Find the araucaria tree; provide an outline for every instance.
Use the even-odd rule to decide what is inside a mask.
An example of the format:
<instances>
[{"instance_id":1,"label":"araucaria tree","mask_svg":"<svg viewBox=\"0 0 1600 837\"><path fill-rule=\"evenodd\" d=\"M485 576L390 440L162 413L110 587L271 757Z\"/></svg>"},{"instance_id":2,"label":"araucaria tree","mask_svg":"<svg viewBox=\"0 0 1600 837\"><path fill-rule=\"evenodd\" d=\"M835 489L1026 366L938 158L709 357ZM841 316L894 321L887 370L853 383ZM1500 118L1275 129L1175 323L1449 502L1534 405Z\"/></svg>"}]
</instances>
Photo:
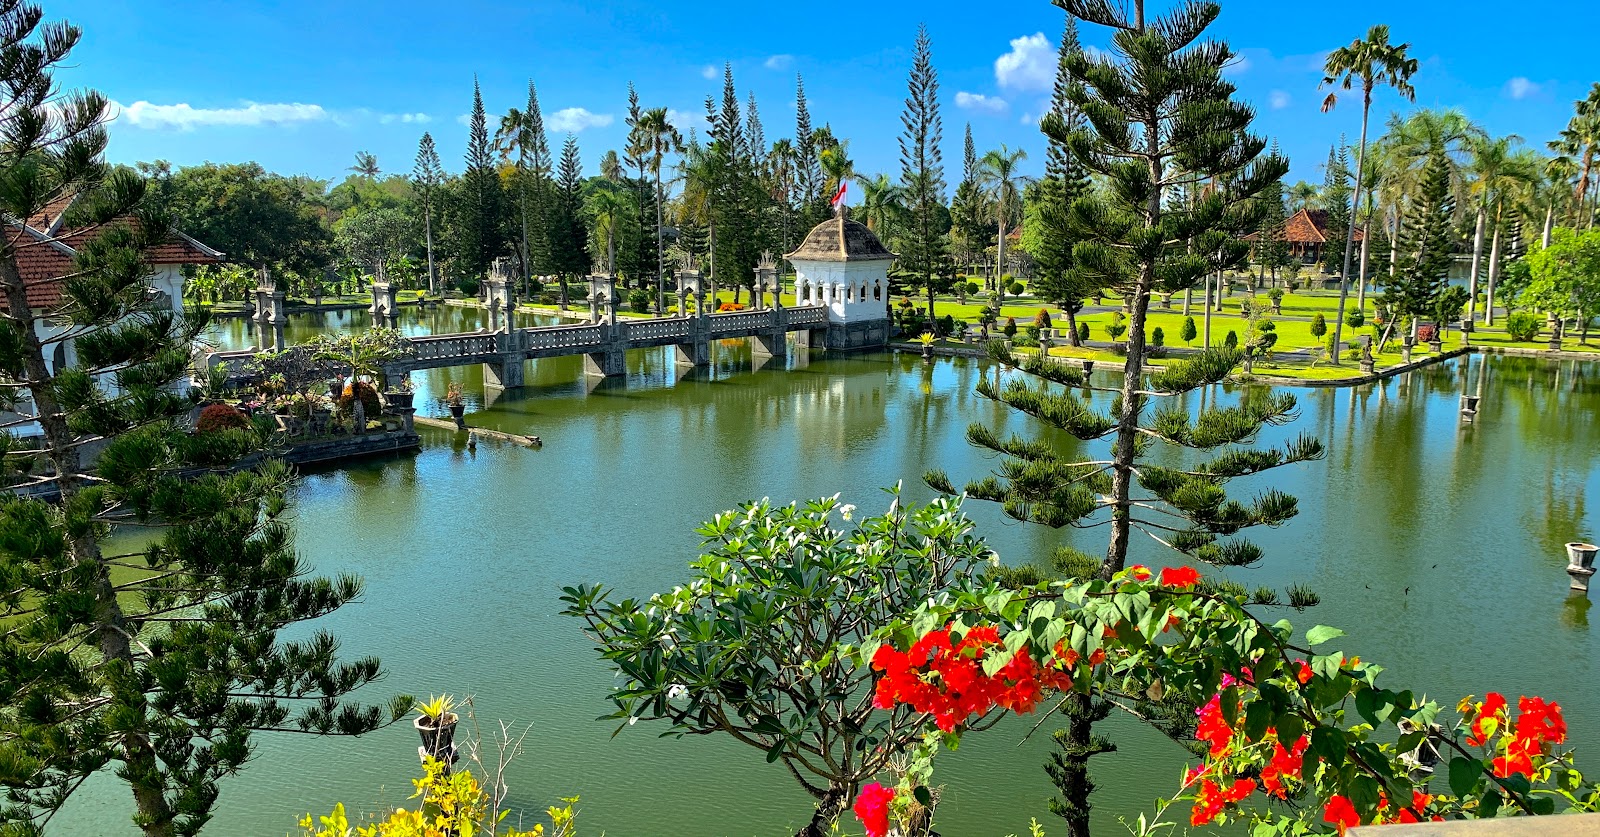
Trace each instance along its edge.
<instances>
[{"instance_id":1,"label":"araucaria tree","mask_svg":"<svg viewBox=\"0 0 1600 837\"><path fill-rule=\"evenodd\" d=\"M431 134L425 132L420 142L412 175L412 185L420 201L423 214L428 288L432 292L438 292L437 275L434 254L433 221L438 189L444 183L445 175Z\"/></svg>"},{"instance_id":2,"label":"araucaria tree","mask_svg":"<svg viewBox=\"0 0 1600 837\"><path fill-rule=\"evenodd\" d=\"M1458 238L1453 220L1455 201L1450 182L1450 164L1443 150L1439 149L1431 153L1424 167L1418 189L1407 206L1398 244L1399 255L1392 280L1384 295L1395 315L1408 317L1410 322L1405 341L1408 346L1414 342L1419 318L1432 316L1440 293L1448 284L1448 272Z\"/></svg>"},{"instance_id":3,"label":"araucaria tree","mask_svg":"<svg viewBox=\"0 0 1600 837\"><path fill-rule=\"evenodd\" d=\"M473 105L469 122L469 139L461 185L455 233L461 240L456 244L458 261L454 268L458 279L470 282L483 278L496 257L503 253L505 241L503 226L504 198L491 147L486 115L479 86L475 79Z\"/></svg>"},{"instance_id":4,"label":"araucaria tree","mask_svg":"<svg viewBox=\"0 0 1600 837\"><path fill-rule=\"evenodd\" d=\"M584 275L591 265L587 231L584 224L582 186L582 165L576 138L569 134L566 139L559 165L549 229L552 268L560 278L560 301L564 308L568 303L568 279Z\"/></svg>"},{"instance_id":5,"label":"araucaria tree","mask_svg":"<svg viewBox=\"0 0 1600 837\"><path fill-rule=\"evenodd\" d=\"M966 485L968 496L1000 502L1010 516L1051 526L1109 527L1109 543L1102 559L1079 556L1080 573L1108 579L1125 569L1132 531L1140 530L1187 557L1220 566L1250 565L1261 558L1261 549L1234 535L1251 526L1277 525L1295 515L1295 500L1271 489L1244 503L1226 496L1229 479L1322 456L1320 442L1302 437L1278 449L1243 449L1263 425L1287 422L1296 412L1296 400L1289 393L1252 394L1233 407L1208 409L1192 420L1179 406L1144 415L1150 398L1167 399L1222 380L1242 358L1237 350L1215 349L1146 377L1143 366L1150 295L1193 288L1210 273L1242 263L1249 249L1240 237L1256 228L1261 210L1258 198L1287 168L1282 158L1262 154L1266 142L1248 132L1253 111L1231 98L1235 90L1220 73L1234 55L1224 42L1198 40L1221 11L1215 3L1188 3L1161 17L1147 18L1142 0L1135 0L1127 12L1097 0L1060 0L1073 17L1114 29L1110 56L1065 55L1070 99L1088 121L1075 131L1058 115L1048 114L1041 125L1047 136L1063 143L1083 168L1106 179L1109 187L1074 202L1068 220L1077 239L1072 270L1128 299L1127 359L1119 386L1099 388L1115 396L1107 413L1075 394L1015 380L1003 386L985 381L978 391L1082 439L1110 442L1109 458L1083 461L1060 453L1047 442L1001 437L980 424L969 429L969 441L1007 455L999 474ZM1088 836L1089 758L1111 746L1091 728L1109 709L1084 693L1067 698L1057 783L1064 796L1058 808L1072 837ZM1022 361L996 346L999 362L1073 389L1088 384L1084 373L1036 356ZM1153 440L1178 448L1220 451L1208 461L1183 470L1160 466L1145 459ZM1164 202L1162 193L1179 188L1198 191L1202 182L1215 183L1190 202ZM926 474L929 484L943 492L957 492L944 472ZM1310 604L1309 594L1292 592L1291 604Z\"/></svg>"},{"instance_id":6,"label":"araucaria tree","mask_svg":"<svg viewBox=\"0 0 1600 837\"><path fill-rule=\"evenodd\" d=\"M926 290L931 333L938 336L938 321L935 309L935 294L949 291L954 273L949 269L947 250L948 215L944 206L945 179L940 144L942 140L942 122L938 108L938 79L931 60L931 43L926 27L922 25L918 32L902 118L904 129L899 141L902 167L901 190L907 215L899 261L900 267L911 276L911 281Z\"/></svg>"},{"instance_id":7,"label":"araucaria tree","mask_svg":"<svg viewBox=\"0 0 1600 837\"><path fill-rule=\"evenodd\" d=\"M1036 295L1057 304L1067 316L1070 344L1080 345L1076 317L1087 299L1101 289L1090 274L1073 270L1073 248L1077 239L1069 218L1071 205L1090 190L1088 176L1060 139L1049 139L1044 177L1037 183L1025 212L1022 243L1035 260L1038 274L1033 286ZM1075 19L1068 15L1059 54L1058 69L1050 111L1065 128L1058 136L1064 136L1083 127L1083 117L1069 97L1072 79L1066 65L1066 57L1081 51Z\"/></svg>"},{"instance_id":8,"label":"araucaria tree","mask_svg":"<svg viewBox=\"0 0 1600 837\"><path fill-rule=\"evenodd\" d=\"M0 208L10 220L0 241L0 394L15 417L0 437L0 457L11 476L39 492L0 499L0 770L0 834L33 835L93 773L109 770L132 791L136 826L148 837L192 835L208 821L222 778L243 768L258 730L356 734L373 730L409 709L408 698L383 711L340 702L344 695L380 677L376 659L337 663L335 639L322 632L280 642L280 629L326 614L360 594L359 580L307 578L283 519L291 474L281 465L229 474L227 469L260 441L255 429L243 428L188 434L175 421L196 403L176 383L187 371L190 342L206 325L154 300L144 252L171 239L171 227L134 172L105 165L107 100L96 92L61 94L54 76L80 38L78 28L44 21L38 7L13 3L0 8L0 110L7 115L0 161ZM70 273L53 285L60 298L44 303L18 270L28 255L55 246L49 234L25 221L67 204L65 229L84 229ZM154 534L135 543L113 536L120 523ZM103 444L91 475L85 467L83 450ZM37 435L28 447L10 434L25 426Z\"/></svg>"},{"instance_id":9,"label":"araucaria tree","mask_svg":"<svg viewBox=\"0 0 1600 837\"><path fill-rule=\"evenodd\" d=\"M1321 198L1326 217L1326 228L1329 241L1336 241L1351 235L1352 213L1352 184L1347 149L1342 140L1336 148L1331 148L1325 168L1325 180ZM1321 258L1322 270L1327 273L1336 274L1342 268L1342 255L1336 246L1323 247Z\"/></svg>"}]
</instances>

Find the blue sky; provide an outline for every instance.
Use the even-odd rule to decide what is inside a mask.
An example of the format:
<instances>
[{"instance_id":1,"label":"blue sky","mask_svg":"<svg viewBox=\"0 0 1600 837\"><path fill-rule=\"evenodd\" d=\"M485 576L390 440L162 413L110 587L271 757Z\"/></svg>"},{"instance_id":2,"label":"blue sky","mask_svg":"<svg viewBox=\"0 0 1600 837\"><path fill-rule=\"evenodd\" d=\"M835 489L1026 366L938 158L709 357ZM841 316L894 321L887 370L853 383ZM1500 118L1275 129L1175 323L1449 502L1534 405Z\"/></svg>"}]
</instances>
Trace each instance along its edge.
<instances>
[{"instance_id":1,"label":"blue sky","mask_svg":"<svg viewBox=\"0 0 1600 837\"><path fill-rule=\"evenodd\" d=\"M67 0L46 3L47 17L67 18L85 30L63 84L99 88L122 109L112 128L111 157L119 163L162 158L177 164L255 160L272 170L338 179L360 149L375 152L386 171L409 172L422 131L432 131L448 170L460 170L474 73L480 78L490 116L524 102L527 79L534 79L557 148L566 129L575 132L590 172L604 151L623 144L627 82L634 82L646 107L666 106L680 113L680 126L703 126L703 99L720 93L722 64L731 62L741 97L755 91L769 141L793 133L795 73L804 73L812 119L848 139L860 172L898 171L898 119L917 24L928 24L940 78L948 180L960 178L962 125L970 120L979 152L1003 144L1028 150L1032 169L1042 168L1043 140L1033 123L1048 96L1064 13L1043 0L966 3L878 0L816 4L657 0L390 2ZM1591 33L1600 16L1591 0L1550 0L1522 7L1474 0L1331 4L1226 0L1214 31L1243 56L1230 75L1259 113L1258 130L1279 140L1295 166L1290 178L1322 179L1319 166L1342 131L1354 142L1359 126L1359 100L1349 99L1330 114L1319 113L1321 62L1327 51L1386 21L1423 65L1415 80L1418 106L1457 106L1496 134L1517 133L1538 149L1565 124L1572 105L1600 75ZM1375 122L1406 103L1384 92L1375 108ZM1084 42L1103 46L1108 33L1086 26Z\"/></svg>"}]
</instances>

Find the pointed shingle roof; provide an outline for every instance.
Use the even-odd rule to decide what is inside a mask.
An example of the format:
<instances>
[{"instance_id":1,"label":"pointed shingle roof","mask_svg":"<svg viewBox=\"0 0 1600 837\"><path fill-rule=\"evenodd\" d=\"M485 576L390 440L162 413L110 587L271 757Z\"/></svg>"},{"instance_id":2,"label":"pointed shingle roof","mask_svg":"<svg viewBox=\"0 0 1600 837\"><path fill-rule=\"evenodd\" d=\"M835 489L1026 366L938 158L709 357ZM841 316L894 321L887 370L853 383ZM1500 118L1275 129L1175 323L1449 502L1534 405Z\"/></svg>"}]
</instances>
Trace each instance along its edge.
<instances>
[{"instance_id":1,"label":"pointed shingle roof","mask_svg":"<svg viewBox=\"0 0 1600 837\"><path fill-rule=\"evenodd\" d=\"M845 207L841 204L834 216L813 228L799 247L794 251L785 255L788 260L845 262L858 261L893 261L897 256L886 248L874 233L863 224L848 219Z\"/></svg>"}]
</instances>

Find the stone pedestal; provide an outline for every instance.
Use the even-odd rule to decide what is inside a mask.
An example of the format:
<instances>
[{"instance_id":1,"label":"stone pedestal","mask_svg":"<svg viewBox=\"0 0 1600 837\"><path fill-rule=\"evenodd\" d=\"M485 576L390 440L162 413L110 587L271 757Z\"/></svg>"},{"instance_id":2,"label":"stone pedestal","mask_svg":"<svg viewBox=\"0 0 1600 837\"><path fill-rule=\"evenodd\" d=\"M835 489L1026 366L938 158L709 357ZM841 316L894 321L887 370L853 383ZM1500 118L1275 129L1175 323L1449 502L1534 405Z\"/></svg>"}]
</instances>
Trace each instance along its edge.
<instances>
[{"instance_id":1,"label":"stone pedestal","mask_svg":"<svg viewBox=\"0 0 1600 837\"><path fill-rule=\"evenodd\" d=\"M371 284L371 290L373 301L369 311L373 318L373 326L378 327L393 327L395 323L398 304L397 296L399 291L393 284L380 278L375 278Z\"/></svg>"},{"instance_id":2,"label":"stone pedestal","mask_svg":"<svg viewBox=\"0 0 1600 837\"><path fill-rule=\"evenodd\" d=\"M285 292L275 287L265 268L261 268L259 282L255 292L255 312L252 317L255 326L258 346L263 350L271 348L281 350L287 348L284 331L287 320L285 313Z\"/></svg>"}]
</instances>

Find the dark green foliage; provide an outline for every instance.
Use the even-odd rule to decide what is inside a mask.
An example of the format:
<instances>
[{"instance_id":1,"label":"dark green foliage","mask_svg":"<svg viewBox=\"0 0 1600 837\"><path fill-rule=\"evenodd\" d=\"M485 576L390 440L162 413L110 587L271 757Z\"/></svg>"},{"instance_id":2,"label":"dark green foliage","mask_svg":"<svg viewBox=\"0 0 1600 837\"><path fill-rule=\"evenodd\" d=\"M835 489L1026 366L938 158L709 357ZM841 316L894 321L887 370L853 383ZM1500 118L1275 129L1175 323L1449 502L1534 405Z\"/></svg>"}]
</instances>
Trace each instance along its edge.
<instances>
[{"instance_id":1,"label":"dark green foliage","mask_svg":"<svg viewBox=\"0 0 1600 837\"><path fill-rule=\"evenodd\" d=\"M453 235L458 237L452 271L459 278L479 278L486 275L494 259L504 254L506 241L504 226L506 214L506 203L491 147L486 115L479 86L475 79L473 104L469 124L469 142L465 157L466 167L461 179L459 192L455 193Z\"/></svg>"},{"instance_id":2,"label":"dark green foliage","mask_svg":"<svg viewBox=\"0 0 1600 837\"><path fill-rule=\"evenodd\" d=\"M649 290L642 289L635 289L628 295L628 301L631 308L635 313L648 313L652 300L652 296Z\"/></svg>"},{"instance_id":3,"label":"dark green foliage","mask_svg":"<svg viewBox=\"0 0 1600 837\"><path fill-rule=\"evenodd\" d=\"M1347 314L1345 320L1346 324L1353 328L1360 328L1365 322L1365 316L1362 310L1358 309L1354 309Z\"/></svg>"},{"instance_id":4,"label":"dark green foliage","mask_svg":"<svg viewBox=\"0 0 1600 837\"><path fill-rule=\"evenodd\" d=\"M942 120L939 113L937 73L931 62L931 42L925 26L919 28L908 85L908 93L901 118L904 129L899 141L902 168L901 181L906 217L899 243L900 255L897 266L908 274L910 283L926 291L930 318L936 317L935 294L949 292L954 283L954 274L948 261L949 214L944 207L945 180L940 145L942 138Z\"/></svg>"},{"instance_id":5,"label":"dark green foliage","mask_svg":"<svg viewBox=\"0 0 1600 837\"><path fill-rule=\"evenodd\" d=\"M1284 237L1286 216L1282 180L1270 184L1262 193L1260 200L1264 210L1256 232L1254 257L1263 276L1269 273L1275 279L1280 268L1287 266L1291 258L1288 243ZM1278 145L1274 141L1271 154L1279 156Z\"/></svg>"},{"instance_id":6,"label":"dark green foliage","mask_svg":"<svg viewBox=\"0 0 1600 837\"><path fill-rule=\"evenodd\" d=\"M564 279L583 275L590 269L591 261L588 245L588 235L584 224L582 167L576 138L570 134L566 139L558 168L555 197L550 219L549 238L551 248L550 267Z\"/></svg>"},{"instance_id":7,"label":"dark green foliage","mask_svg":"<svg viewBox=\"0 0 1600 837\"><path fill-rule=\"evenodd\" d=\"M1352 215L1352 175L1347 148L1342 139L1337 148L1331 149L1325 168L1325 183L1321 195L1321 202L1327 214L1326 234L1329 244L1323 248L1321 265L1325 273L1339 274L1343 267L1344 247L1336 242L1344 242L1347 237Z\"/></svg>"},{"instance_id":8,"label":"dark green foliage","mask_svg":"<svg viewBox=\"0 0 1600 837\"><path fill-rule=\"evenodd\" d=\"M1229 349L1235 349L1238 345L1238 338L1236 332L1232 330L1229 330L1226 335L1224 341L1224 346Z\"/></svg>"},{"instance_id":9,"label":"dark green foliage","mask_svg":"<svg viewBox=\"0 0 1600 837\"><path fill-rule=\"evenodd\" d=\"M1454 249L1459 237L1452 220L1455 204L1450 182L1450 161L1441 150L1431 154L1424 166L1417 193L1406 209L1400 234L1396 275L1385 290L1384 299L1394 312L1416 318L1433 316L1439 295L1448 284L1448 271L1454 256Z\"/></svg>"},{"instance_id":10,"label":"dark green foliage","mask_svg":"<svg viewBox=\"0 0 1600 837\"><path fill-rule=\"evenodd\" d=\"M43 25L35 7L12 4L0 8L0 78L8 127L6 150L0 157L0 211L13 218L30 218L61 197L76 195L65 226L100 226L99 234L81 245L61 302L45 310L30 306L16 266L29 245L10 236L0 243L0 389L29 389L33 399L11 407L40 431L36 452L20 453L10 434L0 435L0 453L8 463L47 458L54 474L28 478L60 501L13 495L0 500L0 687L0 834L33 836L93 773L132 790L136 824L147 837L187 837L206 825L222 779L239 771L252 754L255 731L362 734L408 711L409 698L382 710L343 702L344 696L381 676L376 660L337 661L335 639L296 624L325 615L361 593L356 578L316 579L296 556L286 522L291 473L279 462L229 474L242 457L261 452L261 429L211 412L209 432L189 434L182 425L198 396L177 394L192 341L207 327L204 317L184 318L152 295L145 253L170 239L171 222L138 174L105 165L107 101L95 92L60 94L55 74L80 36L64 23ZM78 356L72 365L49 364L54 344L38 342L46 323L73 325ZM81 445L97 436L105 438L92 477L82 463ZM287 258L262 240L257 258ZM233 181L252 190L263 184L252 174ZM135 544L113 527L140 532ZM302 638L281 640L284 628Z\"/></svg>"},{"instance_id":11,"label":"dark green foliage","mask_svg":"<svg viewBox=\"0 0 1600 837\"><path fill-rule=\"evenodd\" d=\"M1087 298L1098 293L1102 287L1091 275L1073 270L1073 250L1079 236L1070 221L1070 210L1074 202L1089 191L1088 174L1068 151L1064 136L1081 128L1084 122L1083 114L1068 96L1073 82L1067 64L1069 57L1081 53L1075 19L1069 16L1063 33L1050 112L1067 133L1047 134L1046 174L1030 192L1024 223L1024 237L1034 241L1031 254L1038 268L1033 290L1040 298L1058 304L1072 318L1081 310Z\"/></svg>"},{"instance_id":12,"label":"dark green foliage","mask_svg":"<svg viewBox=\"0 0 1600 837\"><path fill-rule=\"evenodd\" d=\"M1180 336L1186 345L1192 342L1198 335L1197 327L1193 317L1189 316L1184 319Z\"/></svg>"},{"instance_id":13,"label":"dark green foliage","mask_svg":"<svg viewBox=\"0 0 1600 837\"><path fill-rule=\"evenodd\" d=\"M1268 489L1247 503L1226 497L1227 474L1239 469L1231 446L1248 442L1262 425L1289 420L1295 411L1293 397L1205 409L1191 420L1180 411L1156 411L1147 423L1145 402L1219 381L1244 359L1238 350L1215 350L1168 364L1156 375L1143 371L1150 294L1182 292L1220 270L1238 268L1250 253L1244 236L1257 230L1265 210L1260 196L1287 171L1281 156L1263 155L1265 141L1249 133L1252 109L1231 99L1234 90L1221 71L1235 56L1225 44L1200 39L1221 10L1210 2L1187 3L1160 17L1097 0L1059 0L1073 18L1114 29L1108 55L1063 50L1066 98L1085 119L1077 126L1052 111L1040 126L1087 175L1104 179L1104 186L1073 200L1064 223L1074 241L1068 275L1083 288L1109 289L1128 301L1126 361L1116 387L1065 388L1014 378L1004 386L985 381L977 391L1084 441L1107 441L1111 451L1085 460L1076 448L1015 438L1005 439L981 426L968 429L969 443L1003 454L995 473L966 484L968 496L996 502L1013 518L1055 527L1108 525L1110 534L1100 574L1104 579L1125 568L1131 534L1138 529L1157 537L1191 559L1222 566L1252 563L1261 551L1238 533L1253 525L1278 525L1294 513L1293 500ZM1087 837L1090 790L1086 762L1106 745L1091 729L1107 708L1078 695L1067 706L1060 751L1048 767L1064 800L1053 808L1066 819L1068 837ZM1203 459L1188 472L1155 468L1147 456L1156 444L1211 451L1216 474ZM1319 457L1321 445L1312 441L1259 457L1280 465ZM1174 707L1151 723L1175 736L1184 734L1192 708ZM1175 187L1195 188L1194 198L1162 204L1162 193ZM1081 389L1112 393L1108 411L1098 410Z\"/></svg>"},{"instance_id":14,"label":"dark green foliage","mask_svg":"<svg viewBox=\"0 0 1600 837\"><path fill-rule=\"evenodd\" d=\"M292 178L270 173L255 163L226 164L206 163L173 171L165 162L141 165L142 170L150 180L149 191L170 213L172 224L198 240L227 254L231 260L254 267L267 266L276 274L280 270L303 272L319 271L331 258L332 235L319 219L316 202L322 187L306 178Z\"/></svg>"},{"instance_id":15,"label":"dark green foliage","mask_svg":"<svg viewBox=\"0 0 1600 837\"><path fill-rule=\"evenodd\" d=\"M1014 317L1007 317L1002 329L1003 333L1008 337L1013 337L1017 331L1017 325Z\"/></svg>"},{"instance_id":16,"label":"dark green foliage","mask_svg":"<svg viewBox=\"0 0 1600 837\"><path fill-rule=\"evenodd\" d=\"M1080 323L1077 328L1077 332L1080 344L1090 339L1090 327L1088 323Z\"/></svg>"},{"instance_id":17,"label":"dark green foliage","mask_svg":"<svg viewBox=\"0 0 1600 837\"><path fill-rule=\"evenodd\" d=\"M1159 326L1153 329L1151 336L1151 343L1153 346L1160 347L1164 345L1164 332Z\"/></svg>"},{"instance_id":18,"label":"dark green foliage","mask_svg":"<svg viewBox=\"0 0 1600 837\"><path fill-rule=\"evenodd\" d=\"M1312 336L1321 339L1328 331L1327 323L1323 314L1319 312L1315 314L1310 325L1309 331Z\"/></svg>"},{"instance_id":19,"label":"dark green foliage","mask_svg":"<svg viewBox=\"0 0 1600 837\"><path fill-rule=\"evenodd\" d=\"M1459 320L1468 301L1469 294L1466 288L1456 285L1449 285L1440 292L1434 307L1433 315L1441 327Z\"/></svg>"}]
</instances>

